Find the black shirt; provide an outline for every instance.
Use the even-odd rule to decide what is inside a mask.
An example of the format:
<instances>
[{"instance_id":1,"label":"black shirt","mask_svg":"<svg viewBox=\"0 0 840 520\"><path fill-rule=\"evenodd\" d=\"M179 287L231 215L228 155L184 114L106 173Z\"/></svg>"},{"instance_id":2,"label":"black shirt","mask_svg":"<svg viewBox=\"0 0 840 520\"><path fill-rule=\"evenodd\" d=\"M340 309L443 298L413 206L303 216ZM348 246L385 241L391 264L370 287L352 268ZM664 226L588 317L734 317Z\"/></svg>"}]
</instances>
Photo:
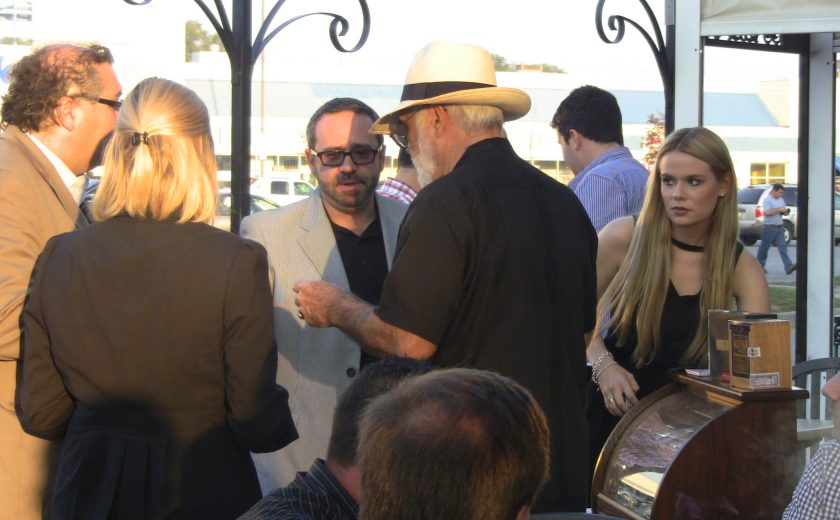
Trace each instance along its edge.
<instances>
[{"instance_id":1,"label":"black shirt","mask_svg":"<svg viewBox=\"0 0 840 520\"><path fill-rule=\"evenodd\" d=\"M378 314L386 322L420 336L438 346L431 362L443 367L462 366L496 371L513 379L529 389L547 414L552 436L551 478L534 511L580 511L585 508L587 473L587 438L583 402L586 375L584 334L594 326L596 289L595 268L597 237L580 201L570 190L516 156L507 139L486 139L468 148L451 173L425 187L411 205L401 227L392 268L384 286Z\"/></svg>"},{"instance_id":2,"label":"black shirt","mask_svg":"<svg viewBox=\"0 0 840 520\"><path fill-rule=\"evenodd\" d=\"M388 273L388 266L380 220L377 216L361 235L357 235L351 231L330 221L337 245L348 281L351 292L372 305L378 305L384 281ZM377 359L366 352L361 350L360 368Z\"/></svg>"}]
</instances>

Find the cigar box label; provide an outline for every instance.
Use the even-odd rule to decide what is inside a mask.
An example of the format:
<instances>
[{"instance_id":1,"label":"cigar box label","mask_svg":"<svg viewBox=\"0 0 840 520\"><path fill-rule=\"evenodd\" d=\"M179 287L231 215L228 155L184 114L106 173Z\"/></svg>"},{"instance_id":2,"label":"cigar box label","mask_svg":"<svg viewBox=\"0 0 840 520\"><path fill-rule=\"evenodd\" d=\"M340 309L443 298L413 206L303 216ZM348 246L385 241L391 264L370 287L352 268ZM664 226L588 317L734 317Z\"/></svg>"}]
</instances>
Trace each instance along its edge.
<instances>
[{"instance_id":1,"label":"cigar box label","mask_svg":"<svg viewBox=\"0 0 840 520\"><path fill-rule=\"evenodd\" d=\"M734 324L730 325L732 355L731 374L735 376L745 377L749 377L750 373L750 367L749 358L746 353L749 347L749 324Z\"/></svg>"},{"instance_id":2,"label":"cigar box label","mask_svg":"<svg viewBox=\"0 0 840 520\"><path fill-rule=\"evenodd\" d=\"M730 349L729 339L717 339L715 345L717 350L719 351L723 351L728 352Z\"/></svg>"},{"instance_id":3,"label":"cigar box label","mask_svg":"<svg viewBox=\"0 0 840 520\"><path fill-rule=\"evenodd\" d=\"M777 371L773 373L763 373L750 375L750 388L775 388L780 386L780 375Z\"/></svg>"},{"instance_id":4,"label":"cigar box label","mask_svg":"<svg viewBox=\"0 0 840 520\"><path fill-rule=\"evenodd\" d=\"M746 349L746 353L747 357L754 358L761 357L761 347L749 347Z\"/></svg>"}]
</instances>

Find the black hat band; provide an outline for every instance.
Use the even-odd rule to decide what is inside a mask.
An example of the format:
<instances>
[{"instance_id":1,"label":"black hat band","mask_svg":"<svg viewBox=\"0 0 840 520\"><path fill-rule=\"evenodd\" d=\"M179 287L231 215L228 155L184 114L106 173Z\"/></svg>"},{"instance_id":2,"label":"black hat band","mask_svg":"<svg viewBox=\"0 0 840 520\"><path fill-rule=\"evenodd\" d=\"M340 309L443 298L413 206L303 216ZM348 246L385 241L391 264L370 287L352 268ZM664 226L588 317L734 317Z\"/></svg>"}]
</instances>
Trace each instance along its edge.
<instances>
[{"instance_id":1,"label":"black hat band","mask_svg":"<svg viewBox=\"0 0 840 520\"><path fill-rule=\"evenodd\" d=\"M406 101L427 99L454 92L481 88L496 87L496 85L473 82L467 82L448 81L444 82L436 82L420 83L404 85L400 101Z\"/></svg>"}]
</instances>

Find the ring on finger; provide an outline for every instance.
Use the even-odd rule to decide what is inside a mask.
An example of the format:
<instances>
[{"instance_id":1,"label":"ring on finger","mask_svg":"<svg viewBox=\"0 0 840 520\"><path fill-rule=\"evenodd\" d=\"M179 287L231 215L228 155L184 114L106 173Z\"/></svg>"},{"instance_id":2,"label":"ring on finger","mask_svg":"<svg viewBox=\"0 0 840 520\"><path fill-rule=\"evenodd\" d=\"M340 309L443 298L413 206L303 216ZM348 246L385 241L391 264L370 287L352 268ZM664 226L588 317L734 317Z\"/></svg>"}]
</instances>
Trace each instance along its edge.
<instances>
[{"instance_id":1,"label":"ring on finger","mask_svg":"<svg viewBox=\"0 0 840 520\"><path fill-rule=\"evenodd\" d=\"M613 404L615 403L615 399L611 396L608 398L610 403Z\"/></svg>"}]
</instances>

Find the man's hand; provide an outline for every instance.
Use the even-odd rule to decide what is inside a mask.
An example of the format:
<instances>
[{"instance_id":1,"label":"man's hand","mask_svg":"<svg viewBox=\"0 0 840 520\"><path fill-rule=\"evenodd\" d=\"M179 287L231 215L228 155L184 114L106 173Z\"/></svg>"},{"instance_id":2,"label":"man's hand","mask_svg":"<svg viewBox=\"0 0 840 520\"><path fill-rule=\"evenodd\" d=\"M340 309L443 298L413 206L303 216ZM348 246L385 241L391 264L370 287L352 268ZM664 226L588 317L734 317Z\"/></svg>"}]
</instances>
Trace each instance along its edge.
<instances>
[{"instance_id":1,"label":"man's hand","mask_svg":"<svg viewBox=\"0 0 840 520\"><path fill-rule=\"evenodd\" d=\"M311 326L321 328L336 326L334 309L343 298L354 298L337 286L327 282L316 280L297 282L292 289L296 294L295 303L299 308L298 317L305 320Z\"/></svg>"}]
</instances>

